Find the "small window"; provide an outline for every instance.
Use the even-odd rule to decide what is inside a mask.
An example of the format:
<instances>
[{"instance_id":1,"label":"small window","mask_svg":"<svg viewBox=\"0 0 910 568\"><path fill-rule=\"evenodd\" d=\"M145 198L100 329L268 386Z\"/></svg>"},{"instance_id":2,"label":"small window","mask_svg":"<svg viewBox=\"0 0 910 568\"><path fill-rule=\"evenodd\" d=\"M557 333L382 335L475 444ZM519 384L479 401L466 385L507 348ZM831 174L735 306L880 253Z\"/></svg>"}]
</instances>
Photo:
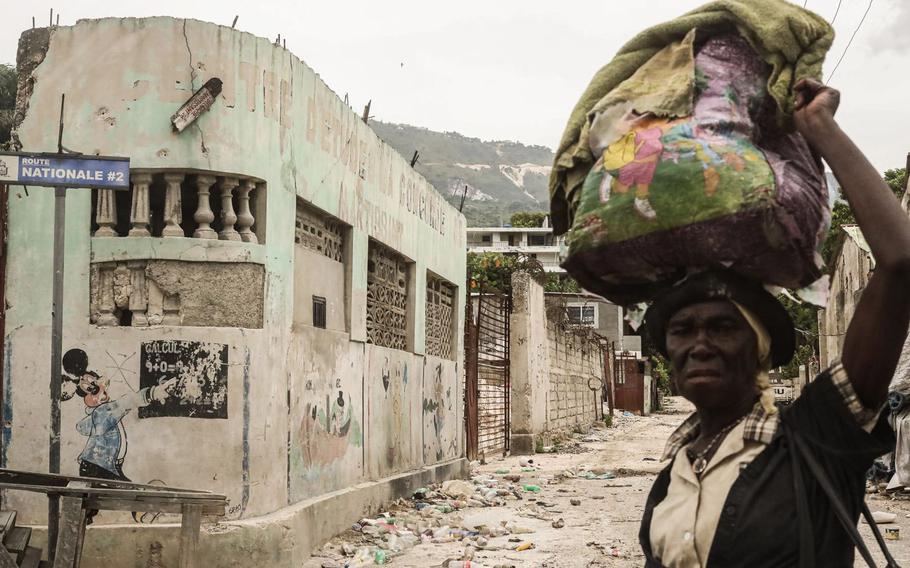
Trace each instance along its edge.
<instances>
[{"instance_id":1,"label":"small window","mask_svg":"<svg viewBox=\"0 0 910 568\"><path fill-rule=\"evenodd\" d=\"M547 246L547 235L528 235L528 242L529 246Z\"/></svg>"},{"instance_id":2,"label":"small window","mask_svg":"<svg viewBox=\"0 0 910 568\"><path fill-rule=\"evenodd\" d=\"M313 314L312 319L314 327L325 329L326 327L326 298L317 296L312 296L313 304Z\"/></svg>"},{"instance_id":3,"label":"small window","mask_svg":"<svg viewBox=\"0 0 910 568\"><path fill-rule=\"evenodd\" d=\"M491 243L492 241L492 235L482 235L481 238L481 242L484 243Z\"/></svg>"},{"instance_id":4,"label":"small window","mask_svg":"<svg viewBox=\"0 0 910 568\"><path fill-rule=\"evenodd\" d=\"M571 305L566 307L566 311L568 320L571 324L595 327L597 326L596 310L594 305Z\"/></svg>"}]
</instances>

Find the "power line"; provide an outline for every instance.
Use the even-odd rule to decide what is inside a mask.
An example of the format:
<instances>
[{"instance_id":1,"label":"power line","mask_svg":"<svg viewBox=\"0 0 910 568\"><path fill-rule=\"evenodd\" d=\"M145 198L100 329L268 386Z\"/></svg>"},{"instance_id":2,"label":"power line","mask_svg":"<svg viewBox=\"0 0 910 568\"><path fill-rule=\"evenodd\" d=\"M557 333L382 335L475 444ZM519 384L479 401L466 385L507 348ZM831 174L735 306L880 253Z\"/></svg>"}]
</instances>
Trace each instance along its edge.
<instances>
[{"instance_id":1,"label":"power line","mask_svg":"<svg viewBox=\"0 0 910 568\"><path fill-rule=\"evenodd\" d=\"M836 10L834 15L830 23L832 25L834 24L837 18L842 4L842 0L838 0L838 2Z\"/></svg>"},{"instance_id":2,"label":"power line","mask_svg":"<svg viewBox=\"0 0 910 568\"><path fill-rule=\"evenodd\" d=\"M830 82L844 58L858 32L863 24L875 0L870 0L865 12L864 13L862 18L853 33L848 43L838 61L827 80L826 83Z\"/></svg>"}]
</instances>

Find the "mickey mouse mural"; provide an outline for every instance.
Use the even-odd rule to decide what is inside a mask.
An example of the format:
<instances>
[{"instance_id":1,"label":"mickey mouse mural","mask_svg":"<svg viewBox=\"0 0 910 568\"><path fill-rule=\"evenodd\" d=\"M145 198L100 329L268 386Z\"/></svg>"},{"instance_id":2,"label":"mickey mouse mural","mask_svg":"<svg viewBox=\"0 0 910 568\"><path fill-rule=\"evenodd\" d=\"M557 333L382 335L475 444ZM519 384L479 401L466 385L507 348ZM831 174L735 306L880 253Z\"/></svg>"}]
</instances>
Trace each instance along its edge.
<instances>
[{"instance_id":1,"label":"mickey mouse mural","mask_svg":"<svg viewBox=\"0 0 910 568\"><path fill-rule=\"evenodd\" d=\"M166 402L179 379L174 378L159 385L141 389L137 392L130 392L114 400L109 393L110 380L89 369L88 355L82 349L69 349L62 358L63 374L61 378L63 385L61 398L64 402L78 396L84 403L85 416L76 425L76 430L88 440L78 459L80 476L117 480L130 481L122 471L128 445L126 432L122 420L133 409Z\"/></svg>"}]
</instances>

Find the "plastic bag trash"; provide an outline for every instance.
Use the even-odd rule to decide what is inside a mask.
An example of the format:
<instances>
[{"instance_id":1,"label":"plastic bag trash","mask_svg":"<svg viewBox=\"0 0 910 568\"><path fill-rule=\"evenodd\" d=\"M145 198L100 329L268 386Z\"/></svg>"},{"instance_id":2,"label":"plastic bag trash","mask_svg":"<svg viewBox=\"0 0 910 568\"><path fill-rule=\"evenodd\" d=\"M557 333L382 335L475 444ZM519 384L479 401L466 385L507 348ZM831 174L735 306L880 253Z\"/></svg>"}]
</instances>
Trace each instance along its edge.
<instances>
[{"instance_id":1,"label":"plastic bag trash","mask_svg":"<svg viewBox=\"0 0 910 568\"><path fill-rule=\"evenodd\" d=\"M349 559L345 564L345 568L365 568L373 565L374 559L368 548L359 548L352 559Z\"/></svg>"},{"instance_id":2,"label":"plastic bag trash","mask_svg":"<svg viewBox=\"0 0 910 568\"><path fill-rule=\"evenodd\" d=\"M885 524L892 523L896 521L897 515L893 513L879 511L872 512L872 517L876 524Z\"/></svg>"},{"instance_id":3,"label":"plastic bag trash","mask_svg":"<svg viewBox=\"0 0 910 568\"><path fill-rule=\"evenodd\" d=\"M529 541L525 541L520 543L515 547L516 552L517 551L522 551L530 549L534 547L533 543Z\"/></svg>"},{"instance_id":4,"label":"plastic bag trash","mask_svg":"<svg viewBox=\"0 0 910 568\"><path fill-rule=\"evenodd\" d=\"M442 492L450 497L454 499L463 498L465 499L473 495L475 489L473 484L463 480L448 480L442 484Z\"/></svg>"},{"instance_id":5,"label":"plastic bag trash","mask_svg":"<svg viewBox=\"0 0 910 568\"><path fill-rule=\"evenodd\" d=\"M539 493L542 489L537 485L529 484L525 484L522 486L525 491L527 491L535 493Z\"/></svg>"}]
</instances>

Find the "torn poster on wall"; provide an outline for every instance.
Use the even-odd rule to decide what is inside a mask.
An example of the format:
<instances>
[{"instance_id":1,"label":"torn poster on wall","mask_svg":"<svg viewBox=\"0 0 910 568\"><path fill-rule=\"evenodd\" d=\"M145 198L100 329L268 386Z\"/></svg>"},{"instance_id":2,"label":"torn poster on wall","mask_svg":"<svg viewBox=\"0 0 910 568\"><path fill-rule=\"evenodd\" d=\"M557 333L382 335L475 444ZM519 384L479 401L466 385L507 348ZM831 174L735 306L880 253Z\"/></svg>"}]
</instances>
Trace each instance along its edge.
<instances>
[{"instance_id":1,"label":"torn poster on wall","mask_svg":"<svg viewBox=\"0 0 910 568\"><path fill-rule=\"evenodd\" d=\"M215 343L168 340L142 342L140 365L140 386L144 388L166 383L172 379L178 379L171 389L172 395L164 404L139 408L139 418L164 417L228 418L227 401L228 345Z\"/></svg>"}]
</instances>

